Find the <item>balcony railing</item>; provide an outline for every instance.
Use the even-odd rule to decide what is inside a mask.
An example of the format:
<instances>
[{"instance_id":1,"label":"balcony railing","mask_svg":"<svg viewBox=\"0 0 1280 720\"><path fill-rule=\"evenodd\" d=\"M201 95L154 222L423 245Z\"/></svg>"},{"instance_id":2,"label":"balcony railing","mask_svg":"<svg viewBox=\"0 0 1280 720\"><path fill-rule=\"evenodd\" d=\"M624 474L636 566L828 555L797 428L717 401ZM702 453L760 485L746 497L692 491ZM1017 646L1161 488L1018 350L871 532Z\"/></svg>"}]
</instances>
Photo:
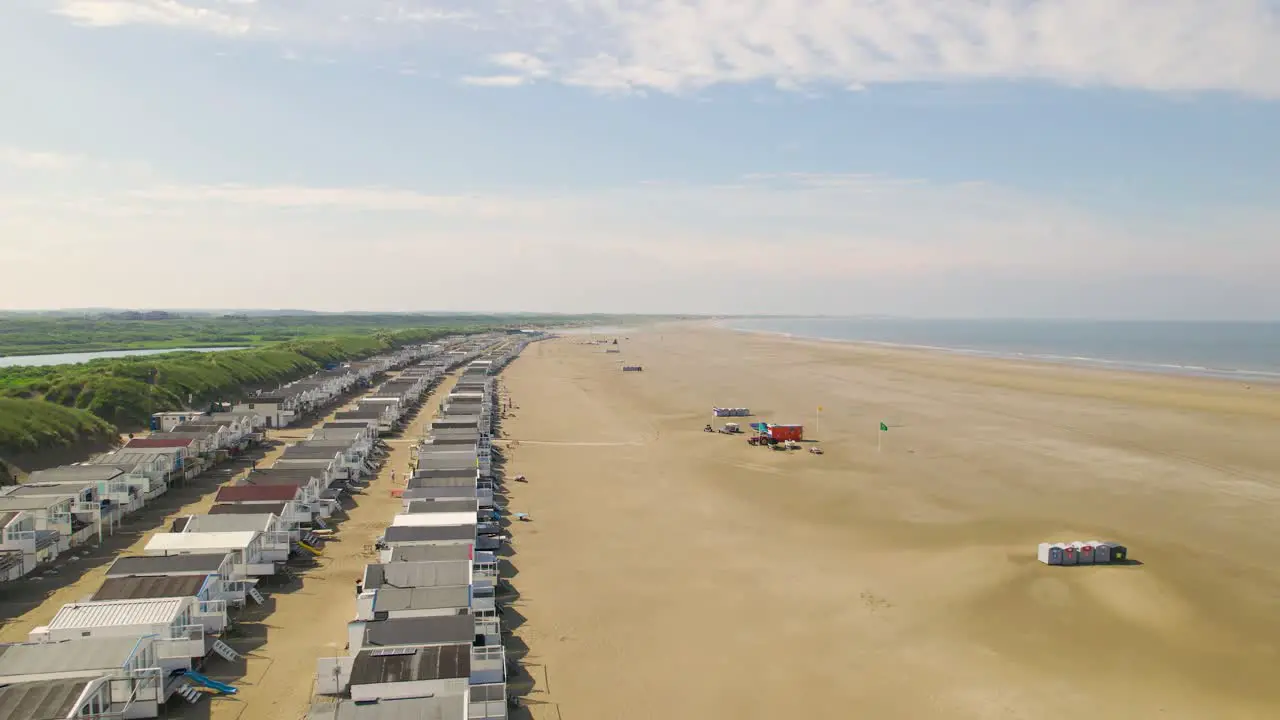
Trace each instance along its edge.
<instances>
[{"instance_id":1,"label":"balcony railing","mask_svg":"<svg viewBox=\"0 0 1280 720\"><path fill-rule=\"evenodd\" d=\"M189 625L178 628L172 628L169 638L163 638L157 642L157 653L160 658L170 659L200 657L205 656L205 629L203 625Z\"/></svg>"},{"instance_id":2,"label":"balcony railing","mask_svg":"<svg viewBox=\"0 0 1280 720\"><path fill-rule=\"evenodd\" d=\"M199 602L195 614L201 616L211 615L220 616L225 616L227 609L227 604L225 600L208 600Z\"/></svg>"}]
</instances>

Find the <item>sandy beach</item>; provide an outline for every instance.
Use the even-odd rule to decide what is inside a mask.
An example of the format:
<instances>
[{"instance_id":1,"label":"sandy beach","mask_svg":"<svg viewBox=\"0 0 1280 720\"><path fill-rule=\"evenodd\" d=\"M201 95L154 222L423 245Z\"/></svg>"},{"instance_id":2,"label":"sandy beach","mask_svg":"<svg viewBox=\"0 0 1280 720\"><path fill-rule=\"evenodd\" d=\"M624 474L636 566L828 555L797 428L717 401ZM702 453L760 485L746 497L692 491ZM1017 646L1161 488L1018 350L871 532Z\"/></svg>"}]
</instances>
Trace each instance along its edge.
<instances>
[{"instance_id":1,"label":"sandy beach","mask_svg":"<svg viewBox=\"0 0 1280 720\"><path fill-rule=\"evenodd\" d=\"M510 484L510 509L534 517L514 527L517 643L529 646L524 665L536 682L528 703L534 718L771 718L820 714L864 718L1272 718L1280 714L1280 631L1277 521L1280 508L1280 389L1200 379L1125 374L742 334L694 325L626 331L617 355L570 337L532 345L502 376L515 406L505 423L510 473L524 473L530 482ZM713 405L751 407L759 420L803 423L826 454L769 452L735 437L701 432ZM1130 566L1062 568L1036 562L1036 543L1096 539L1123 542L1136 562ZM619 360L644 365L641 373L620 373Z\"/></svg>"}]
</instances>

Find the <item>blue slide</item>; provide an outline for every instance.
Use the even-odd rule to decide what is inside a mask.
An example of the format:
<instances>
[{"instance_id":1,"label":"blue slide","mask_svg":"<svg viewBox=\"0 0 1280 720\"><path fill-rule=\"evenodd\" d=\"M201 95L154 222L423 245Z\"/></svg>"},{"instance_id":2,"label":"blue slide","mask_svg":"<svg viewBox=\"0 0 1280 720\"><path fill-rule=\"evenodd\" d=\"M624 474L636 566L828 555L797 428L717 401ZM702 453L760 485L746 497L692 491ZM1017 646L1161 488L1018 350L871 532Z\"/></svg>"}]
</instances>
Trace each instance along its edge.
<instances>
[{"instance_id":1,"label":"blue slide","mask_svg":"<svg viewBox=\"0 0 1280 720\"><path fill-rule=\"evenodd\" d=\"M194 671L188 670L184 674L194 683L211 689L221 693L230 695L238 693L238 689L230 685L213 680L204 675Z\"/></svg>"}]
</instances>

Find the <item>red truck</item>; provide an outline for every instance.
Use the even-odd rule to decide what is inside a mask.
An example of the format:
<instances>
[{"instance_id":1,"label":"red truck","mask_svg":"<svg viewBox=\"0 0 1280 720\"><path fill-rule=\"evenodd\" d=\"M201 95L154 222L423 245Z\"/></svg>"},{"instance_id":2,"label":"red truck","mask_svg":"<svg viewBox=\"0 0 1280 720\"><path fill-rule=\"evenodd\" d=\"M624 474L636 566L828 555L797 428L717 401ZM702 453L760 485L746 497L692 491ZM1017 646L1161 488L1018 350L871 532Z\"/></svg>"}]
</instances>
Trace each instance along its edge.
<instances>
[{"instance_id":1,"label":"red truck","mask_svg":"<svg viewBox=\"0 0 1280 720\"><path fill-rule=\"evenodd\" d=\"M803 425L778 425L772 424L768 426L768 434L771 440L780 442L789 440L794 441L799 441L803 440Z\"/></svg>"}]
</instances>

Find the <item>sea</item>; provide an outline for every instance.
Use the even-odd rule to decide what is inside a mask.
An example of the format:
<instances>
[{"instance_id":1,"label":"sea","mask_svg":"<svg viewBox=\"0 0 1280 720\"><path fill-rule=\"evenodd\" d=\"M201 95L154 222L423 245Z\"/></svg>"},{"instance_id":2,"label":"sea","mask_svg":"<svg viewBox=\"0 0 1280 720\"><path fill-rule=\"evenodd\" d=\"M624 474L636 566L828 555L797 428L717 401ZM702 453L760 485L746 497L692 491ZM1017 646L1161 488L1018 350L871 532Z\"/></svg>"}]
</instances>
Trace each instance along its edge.
<instances>
[{"instance_id":1,"label":"sea","mask_svg":"<svg viewBox=\"0 0 1280 720\"><path fill-rule=\"evenodd\" d=\"M730 318L719 322L722 326L743 331L770 333L793 337L865 343L885 346L934 350L977 356L1027 360L1144 372L1215 377L1244 381L1280 383L1280 322L1177 322L1042 320L945 320L816 317L803 318Z\"/></svg>"}]
</instances>

